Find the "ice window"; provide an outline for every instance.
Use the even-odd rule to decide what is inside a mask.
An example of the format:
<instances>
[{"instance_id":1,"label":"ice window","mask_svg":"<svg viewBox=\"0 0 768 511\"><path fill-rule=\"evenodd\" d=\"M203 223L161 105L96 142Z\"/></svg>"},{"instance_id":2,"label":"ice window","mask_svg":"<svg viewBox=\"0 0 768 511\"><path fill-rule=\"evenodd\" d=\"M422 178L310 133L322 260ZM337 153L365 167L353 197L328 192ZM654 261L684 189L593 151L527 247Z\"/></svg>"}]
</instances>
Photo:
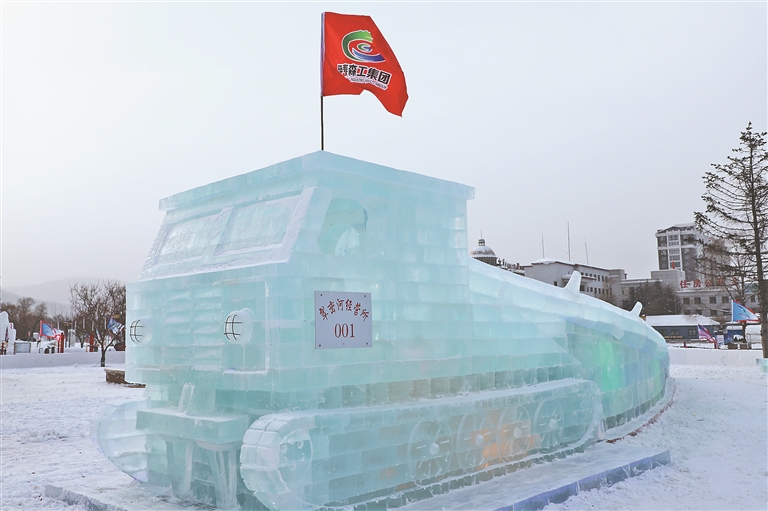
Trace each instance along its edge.
<instances>
[{"instance_id":1,"label":"ice window","mask_svg":"<svg viewBox=\"0 0 768 511\"><path fill-rule=\"evenodd\" d=\"M219 243L217 251L226 252L239 250L256 249L282 243L297 197L297 196L284 199L239 207L234 210Z\"/></svg>"},{"instance_id":2,"label":"ice window","mask_svg":"<svg viewBox=\"0 0 768 511\"><path fill-rule=\"evenodd\" d=\"M170 227L158 255L158 263L168 263L201 257L208 245L210 233L213 227L216 215L208 215L208 216L186 220Z\"/></svg>"}]
</instances>

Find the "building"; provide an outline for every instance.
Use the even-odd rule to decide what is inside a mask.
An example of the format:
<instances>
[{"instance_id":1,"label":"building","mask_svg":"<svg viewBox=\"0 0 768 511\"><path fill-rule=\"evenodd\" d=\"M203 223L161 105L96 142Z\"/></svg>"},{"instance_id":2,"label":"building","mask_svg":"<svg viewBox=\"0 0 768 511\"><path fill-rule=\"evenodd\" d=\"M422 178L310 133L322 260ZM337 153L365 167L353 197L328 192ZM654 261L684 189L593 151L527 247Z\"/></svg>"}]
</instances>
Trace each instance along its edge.
<instances>
[{"instance_id":1,"label":"building","mask_svg":"<svg viewBox=\"0 0 768 511\"><path fill-rule=\"evenodd\" d=\"M696 279L689 281L685 279L685 273L681 270L676 269L672 270L664 270L652 271L650 279L628 279L621 282L620 298L617 305L630 295L631 288L646 284L657 282L671 286L681 300L682 308L679 312L684 315L695 315L713 318L722 323L729 320L731 315L731 298L727 291L725 286L714 283L709 280ZM757 313L758 309L756 286L748 287L745 306ZM751 287L755 288L753 293Z\"/></svg>"},{"instance_id":2,"label":"building","mask_svg":"<svg viewBox=\"0 0 768 511\"><path fill-rule=\"evenodd\" d=\"M722 322L731 319L731 297L724 286L707 286L706 283L694 282L692 286L690 282L685 283L686 287L678 288L678 295L682 301L684 314L699 314L717 319ZM742 304L757 314L759 313L759 306L756 285L752 285L747 288L745 303Z\"/></svg>"},{"instance_id":3,"label":"building","mask_svg":"<svg viewBox=\"0 0 768 511\"><path fill-rule=\"evenodd\" d=\"M720 325L720 323L708 317L700 315L661 315L659 316L646 316L647 323L661 334L668 342L681 341L689 342L699 340L698 325L705 327L714 338Z\"/></svg>"},{"instance_id":4,"label":"building","mask_svg":"<svg viewBox=\"0 0 768 511\"><path fill-rule=\"evenodd\" d=\"M488 246L486 246L485 239L481 237L478 241L478 246L470 252L470 257L471 257L487 264L494 266L499 266L499 259L496 255L494 251Z\"/></svg>"},{"instance_id":5,"label":"building","mask_svg":"<svg viewBox=\"0 0 768 511\"><path fill-rule=\"evenodd\" d=\"M689 282L698 278L696 258L701 254L703 237L692 222L687 224L680 224L656 231L659 270L670 270L679 269L685 271L685 280Z\"/></svg>"},{"instance_id":6,"label":"building","mask_svg":"<svg viewBox=\"0 0 768 511\"><path fill-rule=\"evenodd\" d=\"M651 272L651 279L644 282L661 281L672 286L676 291L682 302L682 313L688 315L698 315L715 318L721 322L727 321L731 314L731 297L728 292L729 287L739 282L732 283L728 278L716 278L707 277L698 271L696 258L700 256L705 238L695 227L693 223L677 225L656 231L659 270ZM756 312L759 310L756 285L751 285L745 290L746 298L744 305ZM622 288L628 288L633 284L625 281Z\"/></svg>"},{"instance_id":7,"label":"building","mask_svg":"<svg viewBox=\"0 0 768 511\"><path fill-rule=\"evenodd\" d=\"M497 256L482 237L478 240L478 246L470 252L470 256L487 264L559 287L565 287L573 271L579 271L582 275L580 291L620 307L631 294L631 289L644 284L659 282L675 290L682 303L681 315L709 317L719 322L729 321L731 312L731 299L727 290L729 283L722 279L712 280L699 275L696 266L696 258L701 252L703 237L695 228L694 223L676 225L656 232L659 266L659 270L651 271L650 278L640 279L628 279L624 269L607 269L580 263L550 259L542 259L525 266L510 264ZM744 305L758 314L757 285L747 286L747 295Z\"/></svg>"},{"instance_id":8,"label":"building","mask_svg":"<svg viewBox=\"0 0 768 511\"><path fill-rule=\"evenodd\" d=\"M610 270L586 264L548 259L541 259L523 267L526 277L552 284L557 287L565 287L574 271L579 271L582 275L580 288L581 292L612 303L617 295L621 288L621 280L627 277L623 269Z\"/></svg>"},{"instance_id":9,"label":"building","mask_svg":"<svg viewBox=\"0 0 768 511\"><path fill-rule=\"evenodd\" d=\"M481 237L478 241L478 246L470 252L470 257L495 267L521 275L524 275L524 271L519 263L509 263L504 259L497 257L494 251L485 243L485 239Z\"/></svg>"},{"instance_id":10,"label":"building","mask_svg":"<svg viewBox=\"0 0 768 511\"><path fill-rule=\"evenodd\" d=\"M670 270L656 270L651 272L651 278L647 279L622 279L620 283L620 293L618 293L619 298L617 305L621 305L623 301L631 295L631 290L645 284L652 284L656 282L669 286L677 292L680 282L685 280L685 273L680 269L672 269Z\"/></svg>"}]
</instances>

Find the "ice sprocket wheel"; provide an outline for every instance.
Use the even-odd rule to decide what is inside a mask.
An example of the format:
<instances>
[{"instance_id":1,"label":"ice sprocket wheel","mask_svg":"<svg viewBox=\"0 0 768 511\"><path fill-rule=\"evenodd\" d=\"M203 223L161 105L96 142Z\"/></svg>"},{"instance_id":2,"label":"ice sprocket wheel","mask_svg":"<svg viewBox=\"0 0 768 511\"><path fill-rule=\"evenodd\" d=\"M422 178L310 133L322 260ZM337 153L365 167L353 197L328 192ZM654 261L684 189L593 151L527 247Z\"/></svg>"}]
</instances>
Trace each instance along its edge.
<instances>
[{"instance_id":1,"label":"ice sprocket wheel","mask_svg":"<svg viewBox=\"0 0 768 511\"><path fill-rule=\"evenodd\" d=\"M448 424L437 420L420 422L413 428L408 445L409 467L414 480L418 484L430 482L441 476L445 475L449 472L453 453L453 434Z\"/></svg>"}]
</instances>

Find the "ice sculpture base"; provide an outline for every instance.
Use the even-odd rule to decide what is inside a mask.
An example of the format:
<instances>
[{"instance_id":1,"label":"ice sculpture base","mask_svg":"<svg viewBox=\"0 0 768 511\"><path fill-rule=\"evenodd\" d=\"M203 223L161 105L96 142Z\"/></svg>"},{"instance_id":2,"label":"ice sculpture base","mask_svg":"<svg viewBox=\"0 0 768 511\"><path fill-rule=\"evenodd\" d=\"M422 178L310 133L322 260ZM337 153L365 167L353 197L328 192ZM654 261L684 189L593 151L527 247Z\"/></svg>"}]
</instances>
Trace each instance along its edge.
<instances>
[{"instance_id":1,"label":"ice sculpture base","mask_svg":"<svg viewBox=\"0 0 768 511\"><path fill-rule=\"evenodd\" d=\"M126 476L122 478L117 478L113 477L93 478L84 483L80 481L74 481L57 484L46 485L45 492L46 497L59 500L69 505L76 505L92 511L180 511L193 509L198 510L214 510L212 506L207 507L198 503L192 504L174 498L170 488L160 488L156 486L135 481Z\"/></svg>"},{"instance_id":2,"label":"ice sculpture base","mask_svg":"<svg viewBox=\"0 0 768 511\"><path fill-rule=\"evenodd\" d=\"M405 505L400 510L422 510L426 509L530 511L542 509L551 503L560 503L581 492L612 485L656 467L669 464L671 460L669 450L655 450L615 444L599 443L584 453L576 454L565 459L539 465L503 476L481 484Z\"/></svg>"},{"instance_id":3,"label":"ice sculpture base","mask_svg":"<svg viewBox=\"0 0 768 511\"><path fill-rule=\"evenodd\" d=\"M532 510L541 509L550 503L561 502L580 492L611 485L670 462L669 450L652 450L619 444L599 443L583 453L549 463L542 464L479 484L415 502L408 502L403 494L391 497L390 505L404 511L413 509L478 510ZM46 486L46 497L58 499L71 505L83 505L92 510L102 511L170 511L214 509L197 503L187 503L174 498L170 490L132 481L127 476L117 483L113 477L105 481L74 482Z\"/></svg>"}]
</instances>

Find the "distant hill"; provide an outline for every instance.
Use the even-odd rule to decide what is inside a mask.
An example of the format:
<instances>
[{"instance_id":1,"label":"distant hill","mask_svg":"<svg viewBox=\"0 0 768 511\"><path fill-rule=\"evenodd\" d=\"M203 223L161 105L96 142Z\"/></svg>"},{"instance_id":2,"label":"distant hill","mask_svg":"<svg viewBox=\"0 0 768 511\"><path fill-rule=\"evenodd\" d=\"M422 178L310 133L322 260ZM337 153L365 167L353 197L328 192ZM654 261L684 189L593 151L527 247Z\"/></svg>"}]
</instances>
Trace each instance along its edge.
<instances>
[{"instance_id":1,"label":"distant hill","mask_svg":"<svg viewBox=\"0 0 768 511\"><path fill-rule=\"evenodd\" d=\"M71 310L69 303L64 304L62 303L36 299L35 297L27 295L19 295L3 289L0 298L0 302L16 304L21 297L29 297L35 299L35 305L42 302L46 304L48 314L52 315L57 313L68 314Z\"/></svg>"},{"instance_id":2,"label":"distant hill","mask_svg":"<svg viewBox=\"0 0 768 511\"><path fill-rule=\"evenodd\" d=\"M4 302L15 303L22 297L14 293L10 292L3 288L0 292L0 301Z\"/></svg>"},{"instance_id":3,"label":"distant hill","mask_svg":"<svg viewBox=\"0 0 768 511\"><path fill-rule=\"evenodd\" d=\"M15 303L20 297L31 297L37 302L46 302L50 315L59 312L66 314L70 312L70 287L76 283L94 281L99 279L79 278L69 278L33 285L8 288L2 288L2 301Z\"/></svg>"}]
</instances>

